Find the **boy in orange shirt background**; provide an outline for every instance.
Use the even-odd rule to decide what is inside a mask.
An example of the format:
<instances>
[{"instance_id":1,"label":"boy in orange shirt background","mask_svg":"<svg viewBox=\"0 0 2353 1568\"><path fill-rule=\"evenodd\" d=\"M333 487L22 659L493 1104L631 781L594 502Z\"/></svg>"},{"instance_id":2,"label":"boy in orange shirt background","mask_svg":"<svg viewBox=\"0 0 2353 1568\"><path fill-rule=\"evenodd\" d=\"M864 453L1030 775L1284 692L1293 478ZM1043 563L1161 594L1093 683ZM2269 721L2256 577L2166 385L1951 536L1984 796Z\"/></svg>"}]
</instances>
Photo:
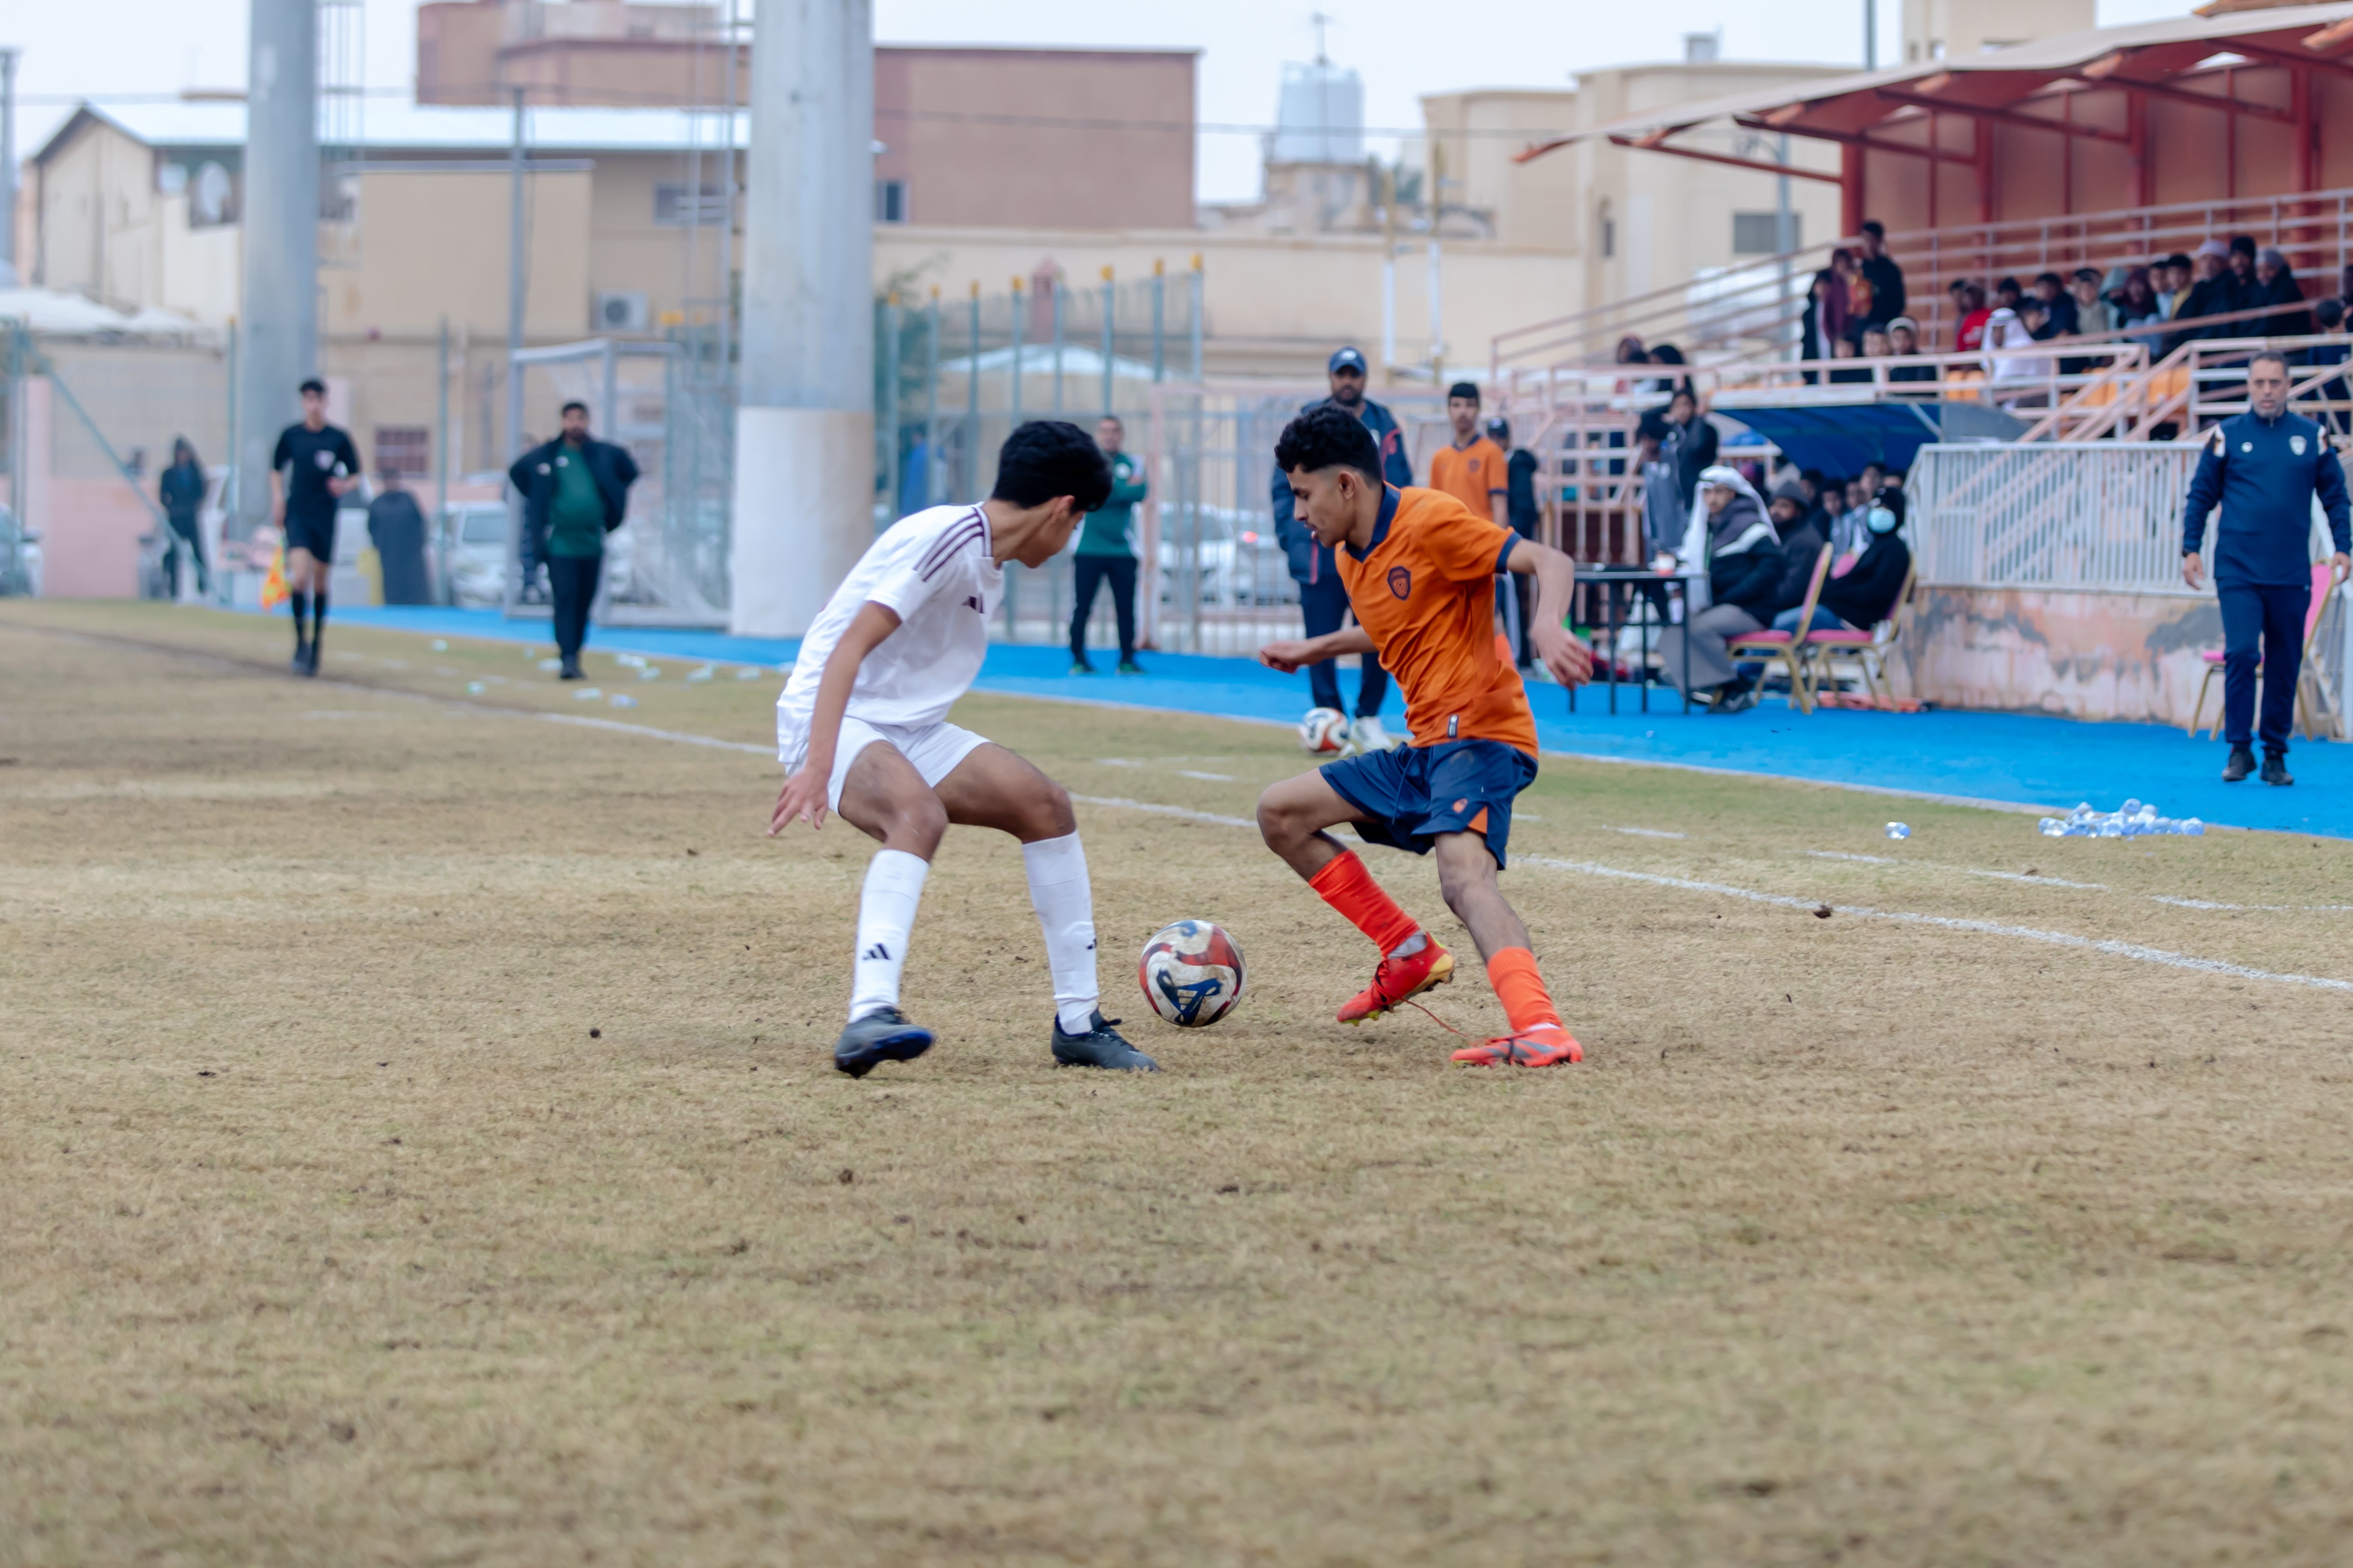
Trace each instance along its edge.
<instances>
[{"instance_id":1,"label":"boy in orange shirt background","mask_svg":"<svg viewBox=\"0 0 2353 1568\"><path fill-rule=\"evenodd\" d=\"M1537 773L1535 726L1524 688L1493 631L1494 574L1500 570L1535 577L1540 592L1531 636L1538 659L1566 687L1590 677L1590 650L1564 628L1574 584L1574 565L1562 553L1517 534L1436 489L1391 488L1383 481L1378 451L1365 426L1341 410L1317 406L1291 421L1276 447L1277 466L1289 476L1298 515L1335 555L1357 625L1323 637L1267 645L1261 662L1283 672L1345 653L1377 654L1407 696L1409 745L1344 759L1267 789L1258 807L1264 842L1374 942L1381 955L1371 985L1340 1008L1339 1022L1362 1023L1451 978L1454 962L1327 829L1350 822L1362 840L1437 857L1441 895L1471 932L1509 1021L1509 1034L1453 1054L1472 1065L1551 1066L1582 1059L1542 983L1525 926L1499 891L1513 804Z\"/></svg>"},{"instance_id":2,"label":"boy in orange shirt background","mask_svg":"<svg viewBox=\"0 0 2353 1568\"><path fill-rule=\"evenodd\" d=\"M1508 527L1508 458L1498 444L1477 430L1482 404L1479 387L1471 382L1460 382L1450 387L1447 405L1453 433L1452 444L1432 454L1429 487L1456 498L1475 517L1489 519L1500 527Z\"/></svg>"}]
</instances>

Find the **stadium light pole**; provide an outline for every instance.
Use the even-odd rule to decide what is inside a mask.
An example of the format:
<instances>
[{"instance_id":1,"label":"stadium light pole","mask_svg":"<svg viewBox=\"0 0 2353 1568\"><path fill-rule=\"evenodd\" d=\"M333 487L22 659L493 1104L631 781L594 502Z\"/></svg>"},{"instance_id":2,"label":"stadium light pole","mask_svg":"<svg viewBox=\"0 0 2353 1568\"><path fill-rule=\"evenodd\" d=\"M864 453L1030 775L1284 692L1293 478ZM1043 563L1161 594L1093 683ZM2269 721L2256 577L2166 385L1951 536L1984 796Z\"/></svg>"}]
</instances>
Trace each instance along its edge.
<instances>
[{"instance_id":1,"label":"stadium light pole","mask_svg":"<svg viewBox=\"0 0 2353 1568\"><path fill-rule=\"evenodd\" d=\"M765 0L754 9L744 262L741 372L732 508L730 629L737 635L801 636L872 539L874 424L872 237L873 58L871 0Z\"/></svg>"},{"instance_id":2,"label":"stadium light pole","mask_svg":"<svg viewBox=\"0 0 2353 1568\"><path fill-rule=\"evenodd\" d=\"M244 538L269 521L269 459L279 430L299 416L299 382L318 372L318 238L321 177L317 119L318 19L316 0L250 0L247 138L241 208L242 247L237 409L238 420L237 537Z\"/></svg>"},{"instance_id":3,"label":"stadium light pole","mask_svg":"<svg viewBox=\"0 0 2353 1568\"><path fill-rule=\"evenodd\" d=\"M16 247L16 165L14 132L15 86L18 49L0 47L0 265L14 274L17 261ZM10 287L23 283L20 275L8 278Z\"/></svg>"}]
</instances>

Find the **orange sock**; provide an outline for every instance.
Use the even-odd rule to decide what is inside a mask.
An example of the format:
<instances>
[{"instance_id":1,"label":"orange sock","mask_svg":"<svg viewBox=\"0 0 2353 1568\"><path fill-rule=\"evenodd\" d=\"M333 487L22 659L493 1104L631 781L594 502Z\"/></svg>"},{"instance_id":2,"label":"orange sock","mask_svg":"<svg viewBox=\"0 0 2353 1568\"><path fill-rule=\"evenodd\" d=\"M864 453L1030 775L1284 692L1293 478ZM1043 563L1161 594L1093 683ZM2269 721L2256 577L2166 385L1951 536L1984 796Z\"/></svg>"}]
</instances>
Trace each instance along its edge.
<instances>
[{"instance_id":1,"label":"orange sock","mask_svg":"<svg viewBox=\"0 0 2353 1568\"><path fill-rule=\"evenodd\" d=\"M1359 858L1352 852L1344 852L1309 879L1309 887L1371 939L1385 957L1421 931L1419 926L1375 880Z\"/></svg>"},{"instance_id":2,"label":"orange sock","mask_svg":"<svg viewBox=\"0 0 2353 1568\"><path fill-rule=\"evenodd\" d=\"M1487 973L1492 986L1504 1008L1513 1033L1521 1035L1540 1026L1566 1029L1544 984L1532 951L1525 948L1509 948L1495 952L1486 963Z\"/></svg>"}]
</instances>

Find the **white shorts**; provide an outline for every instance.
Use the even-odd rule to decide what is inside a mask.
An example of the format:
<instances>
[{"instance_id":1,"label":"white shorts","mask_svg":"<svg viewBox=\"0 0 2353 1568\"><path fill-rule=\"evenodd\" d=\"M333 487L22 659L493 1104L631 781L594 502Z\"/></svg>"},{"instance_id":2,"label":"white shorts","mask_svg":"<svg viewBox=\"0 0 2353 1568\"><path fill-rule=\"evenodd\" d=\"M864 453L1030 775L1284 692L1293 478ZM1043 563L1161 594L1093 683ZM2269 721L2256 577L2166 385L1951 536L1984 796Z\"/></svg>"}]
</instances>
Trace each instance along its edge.
<instances>
[{"instance_id":1,"label":"white shorts","mask_svg":"<svg viewBox=\"0 0 2353 1568\"><path fill-rule=\"evenodd\" d=\"M838 814L846 776L860 754L875 742L893 746L914 768L927 787L935 787L976 748L987 742L987 738L944 721L921 726L873 723L844 715L828 791L828 805ZM780 736L787 773L797 771L807 758L807 738L805 732Z\"/></svg>"}]
</instances>

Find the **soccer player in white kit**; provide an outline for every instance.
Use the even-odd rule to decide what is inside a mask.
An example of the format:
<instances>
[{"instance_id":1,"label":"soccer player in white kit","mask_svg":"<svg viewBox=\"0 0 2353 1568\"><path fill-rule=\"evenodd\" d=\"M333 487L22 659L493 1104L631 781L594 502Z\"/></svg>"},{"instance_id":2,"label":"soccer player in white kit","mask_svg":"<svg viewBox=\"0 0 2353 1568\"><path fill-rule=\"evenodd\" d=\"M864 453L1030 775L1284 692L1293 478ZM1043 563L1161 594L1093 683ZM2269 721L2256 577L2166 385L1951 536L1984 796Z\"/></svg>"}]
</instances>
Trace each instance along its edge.
<instances>
[{"instance_id":1,"label":"soccer player in white kit","mask_svg":"<svg viewBox=\"0 0 2353 1568\"><path fill-rule=\"evenodd\" d=\"M806 637L778 705L779 755L787 773L768 831L772 837L797 819L819 828L828 808L882 844L865 875L858 923L849 1020L835 1048L837 1068L860 1078L882 1061L914 1059L934 1044L934 1033L910 1022L897 1005L912 927L931 860L948 824L994 827L1021 840L1031 900L1044 931L1056 1004L1050 1051L1058 1065L1152 1071L1157 1063L1125 1042L1100 1011L1091 885L1068 794L1029 762L944 719L978 674L1008 560L1036 569L1060 552L1087 513L1103 505L1112 484L1109 464L1092 439L1071 423L1036 420L1018 427L1001 447L993 494L982 504L933 508L904 518L879 537L834 594Z\"/></svg>"}]
</instances>

